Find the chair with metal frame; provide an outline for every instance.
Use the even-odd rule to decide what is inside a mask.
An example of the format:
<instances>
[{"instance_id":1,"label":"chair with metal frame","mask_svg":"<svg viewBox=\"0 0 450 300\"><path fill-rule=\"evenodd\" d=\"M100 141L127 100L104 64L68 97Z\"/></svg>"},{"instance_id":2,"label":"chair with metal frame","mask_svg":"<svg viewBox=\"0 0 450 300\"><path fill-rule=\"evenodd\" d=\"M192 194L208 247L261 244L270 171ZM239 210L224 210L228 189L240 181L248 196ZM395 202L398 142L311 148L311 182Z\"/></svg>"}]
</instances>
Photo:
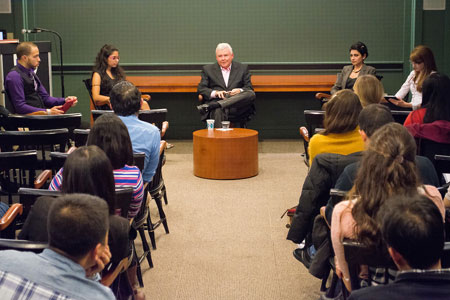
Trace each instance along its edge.
<instances>
[{"instance_id":1,"label":"chair with metal frame","mask_svg":"<svg viewBox=\"0 0 450 300\"><path fill-rule=\"evenodd\" d=\"M73 133L74 133L74 137L75 147L79 147L84 146L86 145L89 133L90 133L90 129L75 129Z\"/></svg>"},{"instance_id":2,"label":"chair with metal frame","mask_svg":"<svg viewBox=\"0 0 450 300\"><path fill-rule=\"evenodd\" d=\"M13 147L19 146L19 150L39 150L40 154L40 164L37 169L47 169L51 167L48 158L48 153L57 149L62 152L64 152L68 143L69 136L68 129L65 128L61 129L38 130L26 131L0 131L0 146L2 151L12 151Z\"/></svg>"}]
</instances>

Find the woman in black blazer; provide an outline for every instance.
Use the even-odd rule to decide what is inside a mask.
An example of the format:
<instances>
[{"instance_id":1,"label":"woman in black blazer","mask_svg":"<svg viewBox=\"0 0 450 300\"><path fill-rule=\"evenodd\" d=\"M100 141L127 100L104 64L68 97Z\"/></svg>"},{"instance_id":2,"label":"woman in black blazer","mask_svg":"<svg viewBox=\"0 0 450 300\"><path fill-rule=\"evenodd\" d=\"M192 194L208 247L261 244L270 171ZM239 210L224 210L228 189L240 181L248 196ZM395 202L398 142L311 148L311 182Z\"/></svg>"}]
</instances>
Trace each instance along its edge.
<instances>
[{"instance_id":1,"label":"woman in black blazer","mask_svg":"<svg viewBox=\"0 0 450 300\"><path fill-rule=\"evenodd\" d=\"M331 95L342 89L352 89L355 82L359 75L366 75L368 74L376 76L376 68L372 67L365 64L364 61L368 56L368 50L366 45L361 42L357 42L350 47L350 58L352 65L344 66L341 72L338 76L336 82L331 90Z\"/></svg>"}]
</instances>

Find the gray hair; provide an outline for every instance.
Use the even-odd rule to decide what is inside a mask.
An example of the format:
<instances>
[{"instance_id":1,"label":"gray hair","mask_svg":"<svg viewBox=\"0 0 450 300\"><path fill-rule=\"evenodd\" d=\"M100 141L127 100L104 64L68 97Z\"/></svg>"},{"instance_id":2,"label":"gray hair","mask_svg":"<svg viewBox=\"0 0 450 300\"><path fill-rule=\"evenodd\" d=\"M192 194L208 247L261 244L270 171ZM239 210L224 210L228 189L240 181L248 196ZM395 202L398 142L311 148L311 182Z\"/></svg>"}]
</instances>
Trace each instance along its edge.
<instances>
[{"instance_id":1,"label":"gray hair","mask_svg":"<svg viewBox=\"0 0 450 300\"><path fill-rule=\"evenodd\" d=\"M220 50L229 49L231 53L232 55L233 53L233 51L231 46L229 45L231 44L225 43L219 43L216 48L216 52Z\"/></svg>"}]
</instances>

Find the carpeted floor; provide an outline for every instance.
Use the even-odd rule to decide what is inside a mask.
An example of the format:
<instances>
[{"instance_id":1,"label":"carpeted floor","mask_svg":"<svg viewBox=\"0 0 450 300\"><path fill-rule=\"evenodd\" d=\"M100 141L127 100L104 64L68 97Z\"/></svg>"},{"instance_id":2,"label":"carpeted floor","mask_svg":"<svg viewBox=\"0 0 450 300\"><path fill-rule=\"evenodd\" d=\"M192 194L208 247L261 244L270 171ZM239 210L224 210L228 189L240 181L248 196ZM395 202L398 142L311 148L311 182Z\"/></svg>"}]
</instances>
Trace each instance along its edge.
<instances>
[{"instance_id":1,"label":"carpeted floor","mask_svg":"<svg viewBox=\"0 0 450 300\"><path fill-rule=\"evenodd\" d=\"M155 268L149 269L147 262L143 262L145 292L148 299L318 299L320 282L309 274L302 264L295 260L291 254L296 245L285 239L287 232L286 226L287 218L279 219L285 209L296 205L307 170L300 155L304 151L301 141L272 140L259 142L259 175L253 178L238 180L210 180L198 178L193 175L192 141L171 141L176 147L166 152L167 160L163 170L169 203L165 208L171 234L166 235L162 227L156 230L157 250L151 251Z\"/></svg>"}]
</instances>

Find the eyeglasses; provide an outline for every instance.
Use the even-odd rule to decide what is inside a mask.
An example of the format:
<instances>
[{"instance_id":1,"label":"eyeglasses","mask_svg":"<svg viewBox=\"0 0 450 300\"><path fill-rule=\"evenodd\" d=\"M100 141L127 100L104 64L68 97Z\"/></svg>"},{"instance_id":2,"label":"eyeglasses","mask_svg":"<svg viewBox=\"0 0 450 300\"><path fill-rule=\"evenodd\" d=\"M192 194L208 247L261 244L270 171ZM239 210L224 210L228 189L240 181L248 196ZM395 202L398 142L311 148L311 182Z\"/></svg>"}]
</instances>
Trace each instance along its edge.
<instances>
[{"instance_id":1,"label":"eyeglasses","mask_svg":"<svg viewBox=\"0 0 450 300\"><path fill-rule=\"evenodd\" d=\"M120 60L120 57L118 56L110 56L109 58L112 60Z\"/></svg>"}]
</instances>

